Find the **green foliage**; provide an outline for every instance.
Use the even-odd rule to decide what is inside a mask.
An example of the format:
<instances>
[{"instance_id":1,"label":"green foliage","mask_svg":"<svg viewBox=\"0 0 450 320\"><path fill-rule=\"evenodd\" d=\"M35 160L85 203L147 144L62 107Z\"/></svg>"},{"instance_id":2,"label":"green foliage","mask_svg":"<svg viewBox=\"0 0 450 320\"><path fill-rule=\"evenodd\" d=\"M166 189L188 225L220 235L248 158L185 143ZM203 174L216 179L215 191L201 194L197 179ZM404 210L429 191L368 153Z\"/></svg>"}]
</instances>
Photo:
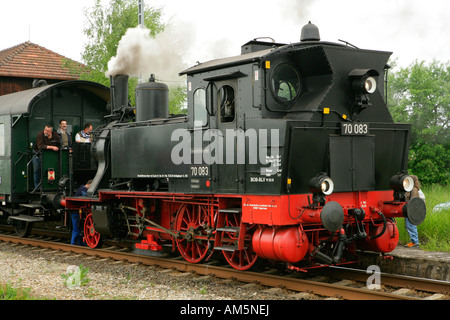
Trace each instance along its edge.
<instances>
[{"instance_id":1,"label":"green foliage","mask_svg":"<svg viewBox=\"0 0 450 320\"><path fill-rule=\"evenodd\" d=\"M172 114L186 114L187 112L187 108L185 104L186 100L187 93L187 89L186 86L180 86L178 87L170 87L169 90L169 112Z\"/></svg>"},{"instance_id":2,"label":"green foliage","mask_svg":"<svg viewBox=\"0 0 450 320\"><path fill-rule=\"evenodd\" d=\"M208 289L206 285L202 286L199 290L199 293L202 294L206 294L208 293Z\"/></svg>"},{"instance_id":3,"label":"green foliage","mask_svg":"<svg viewBox=\"0 0 450 320\"><path fill-rule=\"evenodd\" d=\"M9 283L0 283L0 300L33 300L37 299L30 295L31 288L16 288L11 285L11 283L7 282Z\"/></svg>"},{"instance_id":4,"label":"green foliage","mask_svg":"<svg viewBox=\"0 0 450 320\"><path fill-rule=\"evenodd\" d=\"M89 66L93 71L89 74L84 75L90 79L109 86L109 80L104 75L107 69L107 65L110 59L116 55L119 42L129 28L133 28L138 26L138 2L134 0L112 0L105 6L101 5L102 0L97 0L94 6L85 10L85 15L87 19L87 25L84 30L84 32L88 39L87 43L82 54L82 58L85 64ZM151 8L147 6L144 13L145 19L145 26L149 29L152 36L162 31L164 27L160 20L161 18L161 10Z\"/></svg>"},{"instance_id":5,"label":"green foliage","mask_svg":"<svg viewBox=\"0 0 450 320\"><path fill-rule=\"evenodd\" d=\"M408 67L392 72L389 78L388 103L390 111L395 121L399 122L412 123L412 127L409 170L417 175L423 184L439 183L444 184L449 183L450 132L449 127L450 123L450 77L449 73L450 67L448 63L442 63L435 61L427 65L424 61L420 62L416 61Z\"/></svg>"},{"instance_id":6,"label":"green foliage","mask_svg":"<svg viewBox=\"0 0 450 320\"><path fill-rule=\"evenodd\" d=\"M450 164L450 149L444 145L434 144L430 143L418 142L418 143L410 147L409 164L408 164L410 173L417 175L422 184L427 185L435 183L447 184L450 183L450 174L449 170Z\"/></svg>"},{"instance_id":7,"label":"green foliage","mask_svg":"<svg viewBox=\"0 0 450 320\"><path fill-rule=\"evenodd\" d=\"M87 37L88 41L84 48L82 55L83 62L88 66L89 71L82 73L79 79L100 83L109 87L111 81L104 75L108 68L108 63L117 53L118 44L129 28L134 28L138 26L138 1L132 0L111 0L106 5L102 6L101 0L96 0L95 4L91 7L86 9L85 12L87 23L84 29L84 33ZM146 28L150 30L150 35L154 37L157 34L163 31L165 26L161 23L161 9L146 6L144 14ZM170 113L175 114L183 113L186 100L186 89L183 87L171 87L169 91L169 109ZM133 78L129 78L129 98L131 105L135 105L135 89L139 79Z\"/></svg>"},{"instance_id":8,"label":"green foliage","mask_svg":"<svg viewBox=\"0 0 450 320\"><path fill-rule=\"evenodd\" d=\"M389 80L389 102L390 108L395 120L414 124L412 142L415 143L420 140L431 143L440 144L445 143L450 137L449 127L450 117L450 65L447 63L440 63L435 61L426 66L424 61L420 62L416 61L406 68L402 68L398 71L393 73Z\"/></svg>"}]
</instances>

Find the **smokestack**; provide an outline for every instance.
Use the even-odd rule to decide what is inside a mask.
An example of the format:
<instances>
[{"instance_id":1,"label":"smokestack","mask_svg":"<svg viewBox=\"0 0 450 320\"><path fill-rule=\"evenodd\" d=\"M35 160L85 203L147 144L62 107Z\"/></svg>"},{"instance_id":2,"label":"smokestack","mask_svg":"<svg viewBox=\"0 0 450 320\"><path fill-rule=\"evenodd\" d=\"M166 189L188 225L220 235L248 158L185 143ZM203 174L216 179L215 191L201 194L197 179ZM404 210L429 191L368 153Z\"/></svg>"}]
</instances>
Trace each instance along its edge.
<instances>
[{"instance_id":1,"label":"smokestack","mask_svg":"<svg viewBox=\"0 0 450 320\"><path fill-rule=\"evenodd\" d=\"M128 81L129 75L118 75L114 76L111 76L110 79L111 86L110 90L111 94L111 103L112 107L111 110L111 114L113 114L117 111L121 110L123 106L124 107L128 107Z\"/></svg>"}]
</instances>

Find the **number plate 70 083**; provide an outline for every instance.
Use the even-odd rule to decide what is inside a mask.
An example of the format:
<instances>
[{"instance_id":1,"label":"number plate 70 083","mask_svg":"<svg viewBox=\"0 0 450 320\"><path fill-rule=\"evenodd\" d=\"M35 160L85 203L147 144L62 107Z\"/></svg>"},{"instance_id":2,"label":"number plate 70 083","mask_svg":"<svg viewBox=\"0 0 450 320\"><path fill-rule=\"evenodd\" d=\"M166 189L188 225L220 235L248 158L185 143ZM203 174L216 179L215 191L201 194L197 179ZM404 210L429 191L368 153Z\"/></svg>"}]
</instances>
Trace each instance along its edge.
<instances>
[{"instance_id":1,"label":"number plate 70 083","mask_svg":"<svg viewBox=\"0 0 450 320\"><path fill-rule=\"evenodd\" d=\"M341 135L365 135L369 134L369 124L367 123L360 122L357 122L353 123L341 123Z\"/></svg>"}]
</instances>

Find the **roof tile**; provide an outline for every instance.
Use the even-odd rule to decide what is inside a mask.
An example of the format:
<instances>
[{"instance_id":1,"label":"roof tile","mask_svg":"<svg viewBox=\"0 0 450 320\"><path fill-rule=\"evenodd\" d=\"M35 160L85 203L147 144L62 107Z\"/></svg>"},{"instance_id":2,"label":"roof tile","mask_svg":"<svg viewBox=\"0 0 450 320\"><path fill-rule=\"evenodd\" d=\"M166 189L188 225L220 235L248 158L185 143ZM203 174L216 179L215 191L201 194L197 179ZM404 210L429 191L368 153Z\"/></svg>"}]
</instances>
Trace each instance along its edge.
<instances>
[{"instance_id":1,"label":"roof tile","mask_svg":"<svg viewBox=\"0 0 450 320\"><path fill-rule=\"evenodd\" d=\"M65 57L36 44L30 42L26 42L16 46L0 51L0 76L33 78L46 79L73 80L80 79L78 75L71 72L65 64L70 63L80 73L86 66L80 63Z\"/></svg>"}]
</instances>

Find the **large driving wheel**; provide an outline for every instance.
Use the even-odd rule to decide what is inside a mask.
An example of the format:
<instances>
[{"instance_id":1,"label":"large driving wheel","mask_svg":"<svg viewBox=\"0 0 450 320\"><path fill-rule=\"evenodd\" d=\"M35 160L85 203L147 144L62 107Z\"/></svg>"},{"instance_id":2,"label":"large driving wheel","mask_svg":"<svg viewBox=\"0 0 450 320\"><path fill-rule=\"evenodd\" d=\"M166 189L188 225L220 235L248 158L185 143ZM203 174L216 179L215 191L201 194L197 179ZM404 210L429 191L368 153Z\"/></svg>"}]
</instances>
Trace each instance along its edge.
<instances>
[{"instance_id":1,"label":"large driving wheel","mask_svg":"<svg viewBox=\"0 0 450 320\"><path fill-rule=\"evenodd\" d=\"M190 204L183 204L179 209L176 220L176 230L179 232L180 236L176 241L178 249L185 260L191 263L197 263L203 260L208 253L209 243L206 232L205 227L209 225L209 218L208 211L206 206Z\"/></svg>"},{"instance_id":2,"label":"large driving wheel","mask_svg":"<svg viewBox=\"0 0 450 320\"><path fill-rule=\"evenodd\" d=\"M244 245L244 249L240 250L228 251L224 250L223 253L225 258L230 265L235 269L244 271L251 269L259 265L258 261L258 257L254 251L251 244L252 240L251 238L252 232L251 230L247 230L245 237ZM239 233L223 231L222 236L222 243L224 246L237 247ZM235 230L239 230L241 220L241 216L237 214L227 214L225 222L225 226L235 228Z\"/></svg>"},{"instance_id":3,"label":"large driving wheel","mask_svg":"<svg viewBox=\"0 0 450 320\"><path fill-rule=\"evenodd\" d=\"M101 243L101 235L95 230L94 225L92 214L88 214L85 220L84 227L84 240L89 247L91 248L95 248L100 247Z\"/></svg>"}]
</instances>

